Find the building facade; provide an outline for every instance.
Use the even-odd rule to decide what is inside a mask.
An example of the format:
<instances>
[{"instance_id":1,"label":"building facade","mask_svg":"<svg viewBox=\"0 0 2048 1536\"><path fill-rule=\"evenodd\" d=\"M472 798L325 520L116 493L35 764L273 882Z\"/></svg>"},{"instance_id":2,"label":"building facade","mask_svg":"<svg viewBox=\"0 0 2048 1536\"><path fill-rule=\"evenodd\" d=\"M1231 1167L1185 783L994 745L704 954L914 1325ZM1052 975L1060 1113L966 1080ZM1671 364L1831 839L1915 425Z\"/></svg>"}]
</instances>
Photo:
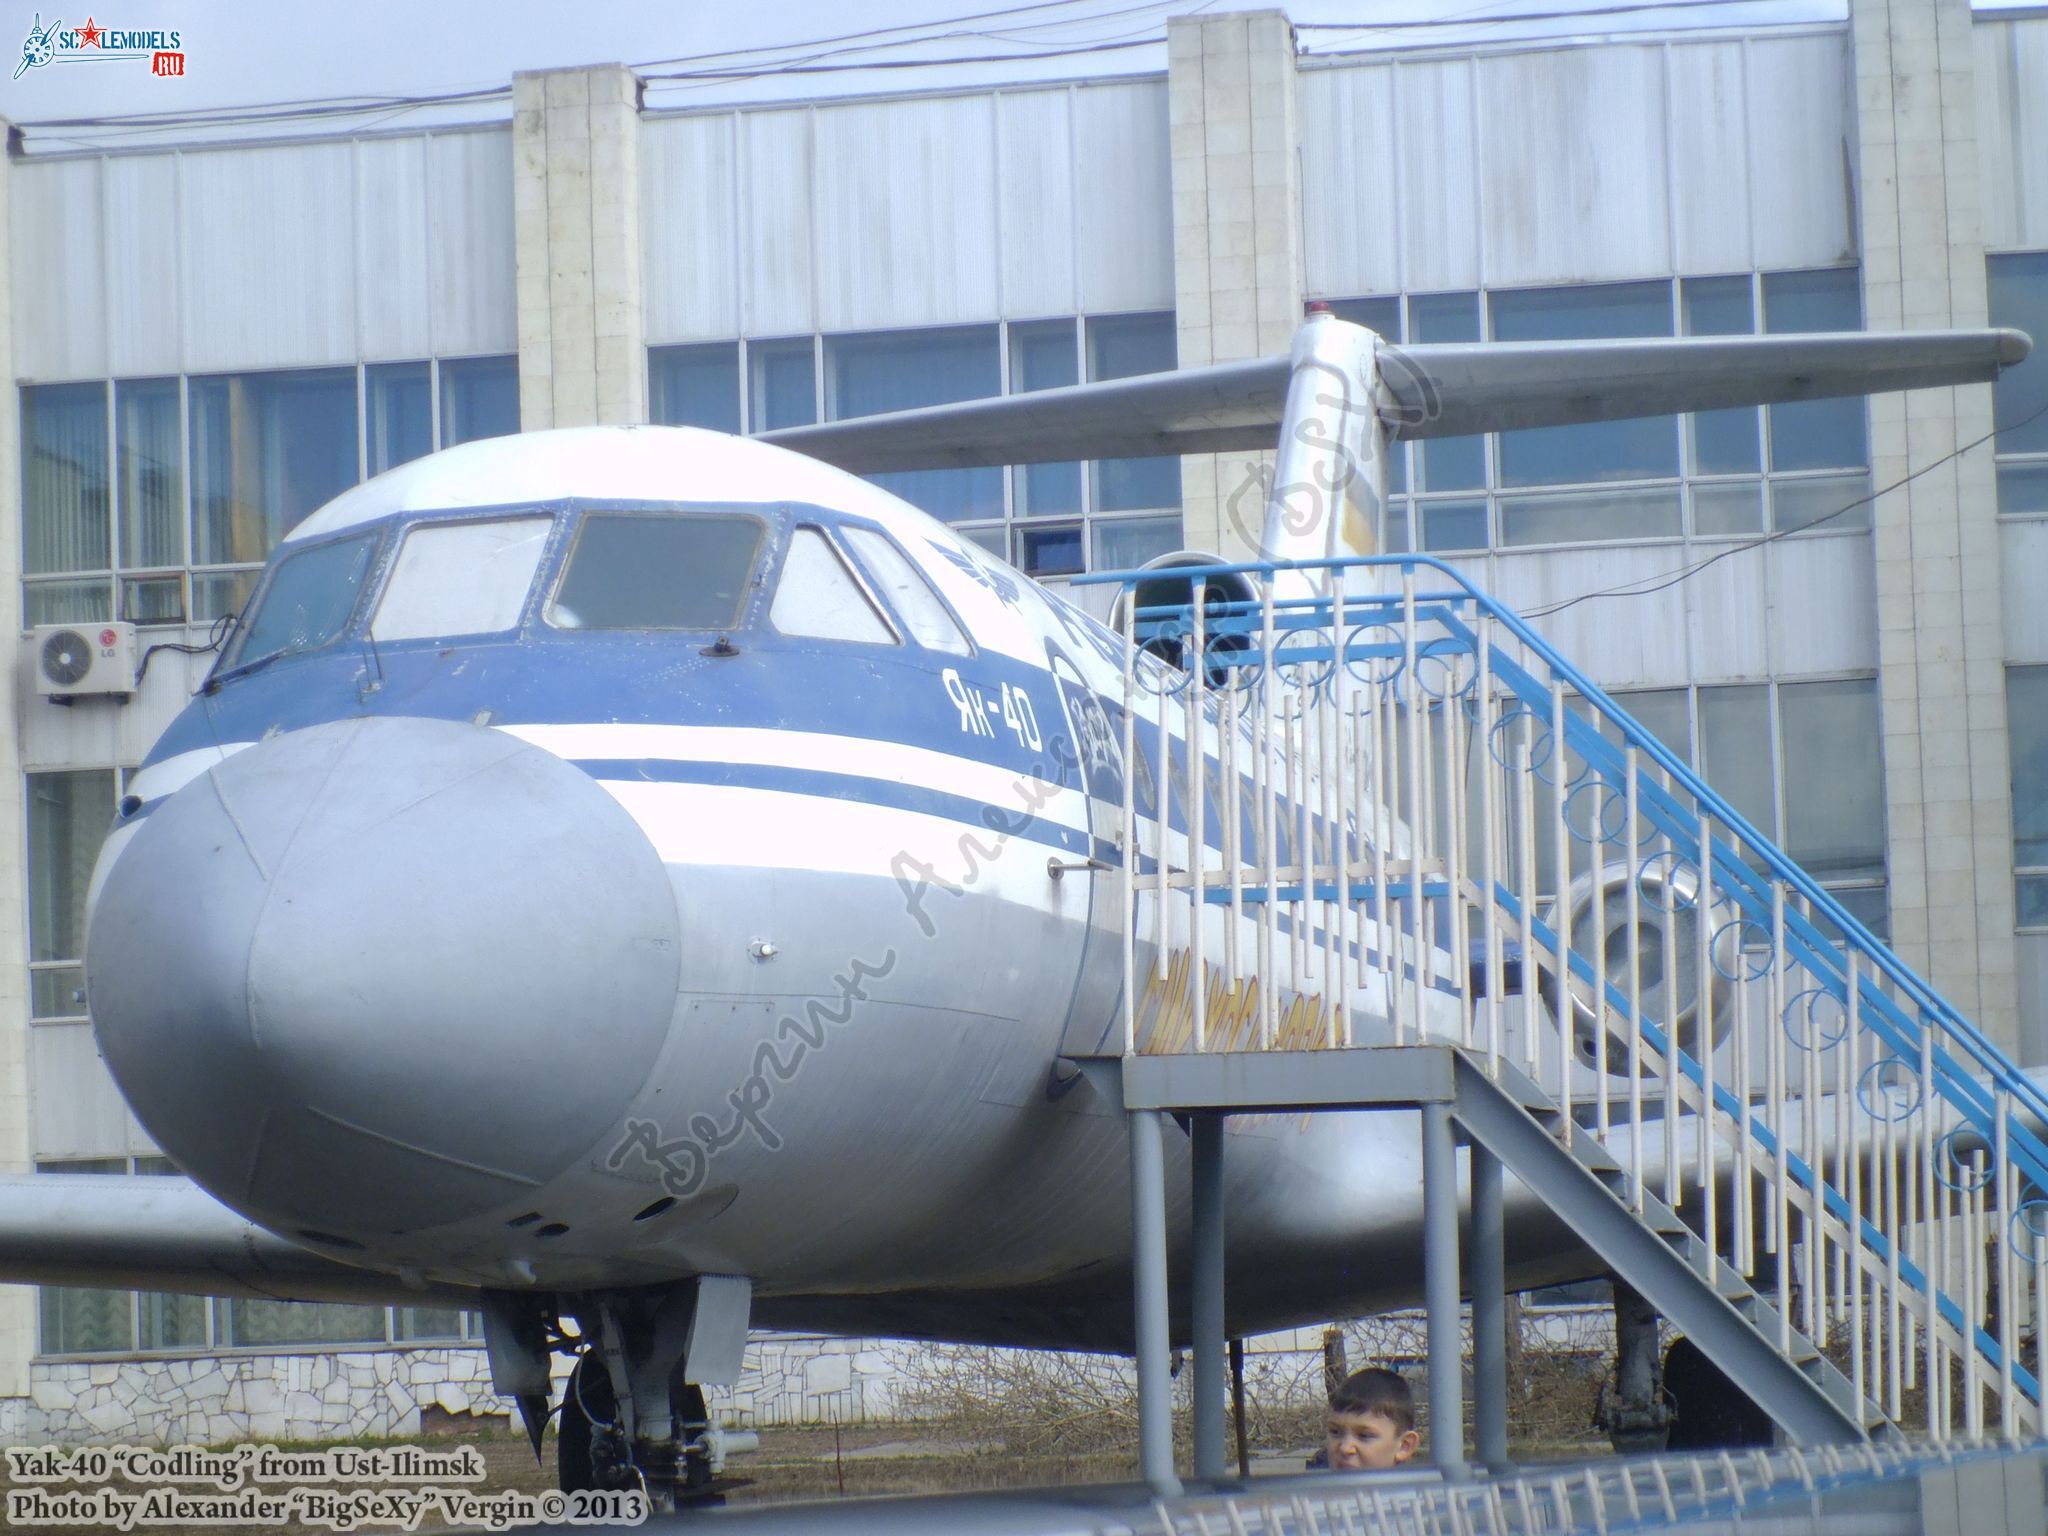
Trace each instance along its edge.
<instances>
[{"instance_id":1,"label":"building facade","mask_svg":"<svg viewBox=\"0 0 2048 1536\"><path fill-rule=\"evenodd\" d=\"M279 536L335 492L427 450L523 428L658 420L746 431L1284 351L1309 300L1414 342L2013 324L2048 337L2048 16L1971 13L1960 0L1852 1L1846 23L1362 54L1310 54L1278 11L1173 20L1162 75L683 112L647 112L633 74L613 66L518 76L509 125L112 153L15 156L0 166L0 345L17 395L0 426L0 594L14 627L123 618L141 625L143 679L133 699L56 704L36 693L27 644L6 673L0 863L23 873L0 890L0 1166L162 1171L95 1055L79 968L85 881L127 774L207 671L208 651ZM1383 543L1450 559L1519 609L2024 1063L2048 1058L2048 354L1988 386L1446 440L1399 450ZM366 1422L405 1433L425 1406L472 1402L474 1325L460 1313L0 1289L0 1421L54 1436L108 1433L114 1381L221 1384L302 1373L307 1395L390 1397ZM909 473L884 482L1041 579L1130 565L1183 545L1243 554L1261 521L1266 463L1253 455ZM315 1386L306 1354L338 1359Z\"/></svg>"}]
</instances>

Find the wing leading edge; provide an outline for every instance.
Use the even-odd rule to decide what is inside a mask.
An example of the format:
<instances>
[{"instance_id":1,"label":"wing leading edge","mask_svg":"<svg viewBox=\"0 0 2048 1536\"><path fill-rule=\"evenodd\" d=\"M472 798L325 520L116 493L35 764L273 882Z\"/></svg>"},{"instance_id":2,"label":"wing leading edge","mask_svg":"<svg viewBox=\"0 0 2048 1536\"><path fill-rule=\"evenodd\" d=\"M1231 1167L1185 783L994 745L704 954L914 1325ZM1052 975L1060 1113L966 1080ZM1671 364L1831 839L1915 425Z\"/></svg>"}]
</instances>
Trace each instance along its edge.
<instances>
[{"instance_id":1,"label":"wing leading edge","mask_svg":"<svg viewBox=\"0 0 2048 1536\"><path fill-rule=\"evenodd\" d=\"M414 1304L433 1297L470 1304L475 1294L461 1288L433 1285L408 1287L392 1275L345 1264L290 1242L234 1213L188 1179L174 1176L38 1174L0 1178L0 1282L128 1288L247 1298Z\"/></svg>"},{"instance_id":2,"label":"wing leading edge","mask_svg":"<svg viewBox=\"0 0 2048 1536\"><path fill-rule=\"evenodd\" d=\"M2016 329L1415 345L1378 344L1379 416L1393 438L1416 439L1989 381L2028 355L2030 340ZM1290 359L1276 358L1209 366L773 431L762 438L857 473L1274 448L1293 371Z\"/></svg>"}]
</instances>

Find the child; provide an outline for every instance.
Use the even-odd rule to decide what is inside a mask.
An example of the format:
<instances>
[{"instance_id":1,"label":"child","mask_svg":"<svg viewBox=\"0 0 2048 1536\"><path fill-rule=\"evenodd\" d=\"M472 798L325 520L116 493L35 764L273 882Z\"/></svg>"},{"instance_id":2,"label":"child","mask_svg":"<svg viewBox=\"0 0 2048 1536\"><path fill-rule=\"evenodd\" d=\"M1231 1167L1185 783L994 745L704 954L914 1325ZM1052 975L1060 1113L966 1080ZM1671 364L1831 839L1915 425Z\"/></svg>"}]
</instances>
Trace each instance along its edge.
<instances>
[{"instance_id":1,"label":"child","mask_svg":"<svg viewBox=\"0 0 2048 1536\"><path fill-rule=\"evenodd\" d=\"M1397 1467L1409 1461L1419 1449L1412 1392L1407 1382L1397 1372L1372 1366L1352 1373L1330 1395L1326 1446L1327 1466L1336 1471L1380 1470Z\"/></svg>"}]
</instances>

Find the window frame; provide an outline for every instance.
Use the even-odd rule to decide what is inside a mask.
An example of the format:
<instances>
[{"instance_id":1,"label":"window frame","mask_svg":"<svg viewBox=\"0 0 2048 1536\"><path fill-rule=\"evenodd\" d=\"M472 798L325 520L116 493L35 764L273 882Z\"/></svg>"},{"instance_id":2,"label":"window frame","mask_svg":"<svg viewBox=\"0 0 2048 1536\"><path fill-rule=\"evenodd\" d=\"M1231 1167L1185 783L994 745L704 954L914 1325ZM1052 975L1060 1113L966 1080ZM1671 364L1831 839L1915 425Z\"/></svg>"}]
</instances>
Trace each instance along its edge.
<instances>
[{"instance_id":1,"label":"window frame","mask_svg":"<svg viewBox=\"0 0 2048 1536\"><path fill-rule=\"evenodd\" d=\"M894 609L881 599L865 571L835 536L833 523L820 517L797 515L782 532L775 552L774 575L762 619L768 632L785 641L808 645L854 645L867 647L878 653L912 646ZM773 618L774 595L779 592L786 565L801 534L807 530L817 533L891 637L887 640L861 640L788 632L776 625Z\"/></svg>"},{"instance_id":2,"label":"window frame","mask_svg":"<svg viewBox=\"0 0 2048 1536\"><path fill-rule=\"evenodd\" d=\"M282 538L258 560L201 562L196 559L192 459L192 384L194 380L353 371L356 408L355 485L370 478L369 380L371 372L421 363L428 369L428 453L453 445L443 439L443 366L483 362L514 363L516 380L516 353L484 352L367 360L305 368L258 368L205 372L110 374L86 378L18 381L15 390L16 425L21 425L26 392L47 387L95 386L102 392L106 417L107 534L111 565L81 570L20 574L25 624L125 622L145 628L201 628L246 609L258 578L283 542ZM120 386L169 382L176 385L177 417L179 560L174 564L129 564L121 535L125 510L121 485ZM137 589L176 582L177 617L141 613L134 599ZM30 508L23 504L21 537L25 540Z\"/></svg>"},{"instance_id":3,"label":"window frame","mask_svg":"<svg viewBox=\"0 0 2048 1536\"><path fill-rule=\"evenodd\" d=\"M373 596L380 600L394 545L392 535L396 518L354 525L321 538L310 539L294 550L288 540L281 542L264 567L223 648L220 661L206 681L208 687L265 664L320 654L337 645L362 636L366 604ZM281 650L244 660L249 630L248 620L266 603L279 575L288 560L312 551L366 537L371 539L371 547L349 616L321 644L298 650Z\"/></svg>"},{"instance_id":4,"label":"window frame","mask_svg":"<svg viewBox=\"0 0 2048 1536\"><path fill-rule=\"evenodd\" d=\"M535 622L541 594L559 571L557 563L563 541L565 520L556 507L536 505L522 508L464 509L457 515L441 514L407 515L393 521L387 532L388 546L380 569L374 573L374 600L360 620L365 638L382 649L492 640L525 635ZM543 519L549 525L516 620L506 629L454 632L428 637L379 638L374 635L375 620L394 579L407 542L417 530Z\"/></svg>"},{"instance_id":5,"label":"window frame","mask_svg":"<svg viewBox=\"0 0 2048 1536\"><path fill-rule=\"evenodd\" d=\"M980 650L965 619L929 575L887 527L866 518L842 517L834 519L835 541L842 558L853 567L907 647L933 655L970 659L978 655ZM879 586L879 577L867 570L853 541L845 535L849 529L875 534L895 550L948 617L966 645L964 653L931 646L920 641L905 618Z\"/></svg>"},{"instance_id":6,"label":"window frame","mask_svg":"<svg viewBox=\"0 0 2048 1536\"><path fill-rule=\"evenodd\" d=\"M1717 474L1694 473L1698 413L1678 413L1676 477L1588 480L1541 486L1509 486L1502 475L1499 432L1481 435L1481 484L1429 490L1420 482L1428 443L1394 444L1381 540L1383 553L1421 552L1457 558L1658 544L1716 546L1780 537L1852 536L1869 533L1875 497L1866 403L1863 465L1796 469L1771 468L1771 408L1737 407L1754 412L1758 470ZM1665 277L1582 284L1534 284L1463 290L1406 292L1325 298L1335 311L1393 304L1395 328L1403 338L1415 335L1418 304L1433 311L1455 300L1467 301L1477 316L1479 335L1493 335L1494 294L1661 283L1668 289L1672 337L1687 336L1686 283L1738 279L1749 285L1751 330L1732 334L1769 335L1765 292L1767 279L1812 274L1853 274L1860 314L1862 298L1861 263L1823 264L1796 267L1671 274ZM1511 507L1523 499L1620 497L1675 491L1679 502L1676 528L1633 536L1511 542L1505 536ZM1703 528L1700 495L1725 487L1753 488L1757 521L1747 528ZM1484 543L1432 543L1428 537L1428 514L1435 505L1454 507L1469 517L1473 503L1480 503ZM1795 498L1802 487L1836 486L1822 495L1834 506L1822 527L1800 521ZM1782 518L1778 510L1781 487L1788 510Z\"/></svg>"},{"instance_id":7,"label":"window frame","mask_svg":"<svg viewBox=\"0 0 2048 1536\"><path fill-rule=\"evenodd\" d=\"M1999 517L2019 521L2048 520L2048 488L2044 489L2042 504L2036 507L2005 506L2006 470L2016 470L2038 474L2048 486L2048 449L2033 451L2002 451L1994 440L1994 492ZM2044 286L2048 286L2048 247L2008 247L1985 250L1987 294L1995 264L2009 258L2032 258L2042 263ZM2048 335L2035 334L2034 351L2021 367L2048 368ZM2048 311L2048 291L2042 294L2042 307ZM1996 388L1994 384L1994 428L1996 423ZM2021 931L2036 932L2042 929L2030 928Z\"/></svg>"},{"instance_id":8,"label":"window frame","mask_svg":"<svg viewBox=\"0 0 2048 1536\"><path fill-rule=\"evenodd\" d=\"M763 617L760 610L767 584L765 574L771 565L779 574L787 526L772 507L749 504L694 505L684 506L628 504L596 504L572 507L566 532L558 529L542 562L543 577L535 586L543 594L536 619L551 636L594 635L624 636L635 635L685 636L735 634L758 628ZM732 623L688 628L643 626L557 625L550 616L577 557L585 531L592 521L608 517L641 517L742 519L753 522L759 531L750 559L749 578Z\"/></svg>"},{"instance_id":9,"label":"window frame","mask_svg":"<svg viewBox=\"0 0 2048 1536\"><path fill-rule=\"evenodd\" d=\"M918 326L793 334L786 333L653 345L645 348L649 401L657 398L657 375L669 356L731 348L740 396L737 415L743 436L762 432L756 354L793 359L804 342L811 346L812 421L844 420L827 406L833 397L832 360L835 343L886 335L996 328L999 395L1004 398L1031 392L1018 387L1014 339L1018 332L1031 332L1041 341L1049 339L1051 326L1066 329L1075 383L1090 381L1090 329L1097 324L1149 319L1165 324L1178 350L1178 325L1174 309L1146 306ZM1141 542L1164 534L1167 551L1184 546L1184 486L1171 506L1106 511L1098 506L1096 461L1079 460L1076 506L1036 515L1026 513L1020 477L1036 466L1010 466L1000 474L1000 510L946 524L953 532L1037 580L1057 588L1075 571L1034 572L1025 559L1028 542L1048 534L1078 534L1081 571L1105 570L1104 545L1124 529ZM696 426L700 423L678 418L660 424Z\"/></svg>"}]
</instances>

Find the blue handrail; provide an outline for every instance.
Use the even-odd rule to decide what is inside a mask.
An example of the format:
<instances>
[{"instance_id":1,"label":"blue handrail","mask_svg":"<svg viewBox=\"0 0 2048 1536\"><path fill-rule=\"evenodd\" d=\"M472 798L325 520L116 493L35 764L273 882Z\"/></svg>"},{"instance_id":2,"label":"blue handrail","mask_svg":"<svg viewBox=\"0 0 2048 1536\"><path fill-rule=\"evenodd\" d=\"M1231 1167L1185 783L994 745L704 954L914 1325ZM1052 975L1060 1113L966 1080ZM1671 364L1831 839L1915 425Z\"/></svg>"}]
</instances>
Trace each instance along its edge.
<instances>
[{"instance_id":1,"label":"blue handrail","mask_svg":"<svg viewBox=\"0 0 2048 1536\"><path fill-rule=\"evenodd\" d=\"M1143 580L1156 581L1167 575L1197 579L1236 574L1268 577L1281 572L1326 571L1336 574L1355 569L1430 570L1452 584L1448 591L1345 594L1348 621L1380 607L1433 606L1467 603L1502 626L1548 667L1554 679L1581 695L1621 730L1626 740L1653 761L1762 860L1771 872L1827 917L1854 948L1910 995L1930 1022L1938 1022L1994 1082L2047 1121L2048 1097L2009 1057L1827 891L1614 701L1608 693L1573 665L1512 610L1491 597L1455 567L1430 555L1330 557L1290 562L1252 561L1148 571L1098 572L1072 578L1074 585L1118 584L1128 588ZM1328 596L1286 599L1279 606L1298 611L1332 612L1335 600ZM1967 1090L1964 1104L1980 1119L1991 1110ZM1225 615L1252 606L1240 600L1210 605ZM1186 604L1143 613L1186 613Z\"/></svg>"}]
</instances>

